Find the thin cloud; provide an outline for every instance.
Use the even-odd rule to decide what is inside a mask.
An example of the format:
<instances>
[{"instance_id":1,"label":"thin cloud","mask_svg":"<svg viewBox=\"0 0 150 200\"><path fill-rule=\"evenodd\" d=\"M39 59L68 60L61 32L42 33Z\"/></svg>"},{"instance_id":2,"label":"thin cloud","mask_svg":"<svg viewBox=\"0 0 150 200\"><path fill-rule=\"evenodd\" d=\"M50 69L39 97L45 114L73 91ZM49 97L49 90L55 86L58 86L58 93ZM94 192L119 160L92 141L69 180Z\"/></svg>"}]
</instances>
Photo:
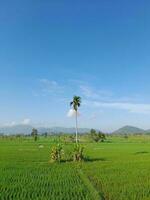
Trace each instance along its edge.
<instances>
[{"instance_id":1,"label":"thin cloud","mask_svg":"<svg viewBox=\"0 0 150 200\"><path fill-rule=\"evenodd\" d=\"M150 114L150 104L146 103L140 103L138 102L139 98L137 100L136 96L134 97L125 97L119 96L121 97L116 97L112 91L95 88L86 83L82 81L78 81L78 85L76 80L68 80L68 84L62 85L55 81L46 79L40 79L41 86L42 90L42 94L43 96L48 95L59 96L62 102L66 103L69 99L68 95L74 91L78 91L78 94L81 95L81 96L83 100L82 105L86 108L87 106L93 108L107 108L127 111L131 113L133 113ZM92 116L93 120L96 116ZM64 98L65 95L65 100Z\"/></svg>"},{"instance_id":2,"label":"thin cloud","mask_svg":"<svg viewBox=\"0 0 150 200\"><path fill-rule=\"evenodd\" d=\"M15 121L14 121L10 121L12 122L6 123L5 122L4 126L11 126L9 127L14 126L17 124Z\"/></svg>"},{"instance_id":3,"label":"thin cloud","mask_svg":"<svg viewBox=\"0 0 150 200\"><path fill-rule=\"evenodd\" d=\"M106 99L108 100L111 96L112 98L112 92L106 90L102 90L96 89L90 86L86 85L80 85L79 87L82 95L86 98L93 99L97 99L101 100L99 99L103 100Z\"/></svg>"},{"instance_id":4,"label":"thin cloud","mask_svg":"<svg viewBox=\"0 0 150 200\"><path fill-rule=\"evenodd\" d=\"M62 95L64 92L64 86L61 85L57 82L53 80L49 80L45 78L41 78L43 79L39 79L38 82L38 88L33 90L32 93L34 97L46 96L50 95L53 96Z\"/></svg>"},{"instance_id":5,"label":"thin cloud","mask_svg":"<svg viewBox=\"0 0 150 200\"><path fill-rule=\"evenodd\" d=\"M94 113L90 116L90 118L88 119L93 120L97 119L97 115L98 114Z\"/></svg>"},{"instance_id":6,"label":"thin cloud","mask_svg":"<svg viewBox=\"0 0 150 200\"><path fill-rule=\"evenodd\" d=\"M84 99L85 97L83 105L86 106L93 108L107 108L114 109L123 110L127 111L131 113L148 114L150 114L150 104L146 103L141 103L137 102L137 98L129 97L116 97L112 92L103 90L98 90L89 86L85 85L80 85L80 90L83 95ZM138 99L139 101L139 98Z\"/></svg>"},{"instance_id":7,"label":"thin cloud","mask_svg":"<svg viewBox=\"0 0 150 200\"><path fill-rule=\"evenodd\" d=\"M31 119L29 118L24 119L21 123L21 124L25 125L29 125L31 123Z\"/></svg>"},{"instance_id":8,"label":"thin cloud","mask_svg":"<svg viewBox=\"0 0 150 200\"><path fill-rule=\"evenodd\" d=\"M119 102L108 102L92 101L88 101L84 102L85 107L86 106L89 106L95 108L107 108L116 109L129 111L131 113L137 113L146 114L150 114L150 104L131 103Z\"/></svg>"},{"instance_id":9,"label":"thin cloud","mask_svg":"<svg viewBox=\"0 0 150 200\"><path fill-rule=\"evenodd\" d=\"M56 81L45 79L40 79L40 83L42 84L42 91L46 93L47 93L60 92L58 93L62 92L63 88L63 87L59 85Z\"/></svg>"},{"instance_id":10,"label":"thin cloud","mask_svg":"<svg viewBox=\"0 0 150 200\"><path fill-rule=\"evenodd\" d=\"M3 124L6 126L10 126L23 125L27 125L31 124L31 119L30 118L26 118L21 121L19 122L12 121L8 123Z\"/></svg>"}]
</instances>

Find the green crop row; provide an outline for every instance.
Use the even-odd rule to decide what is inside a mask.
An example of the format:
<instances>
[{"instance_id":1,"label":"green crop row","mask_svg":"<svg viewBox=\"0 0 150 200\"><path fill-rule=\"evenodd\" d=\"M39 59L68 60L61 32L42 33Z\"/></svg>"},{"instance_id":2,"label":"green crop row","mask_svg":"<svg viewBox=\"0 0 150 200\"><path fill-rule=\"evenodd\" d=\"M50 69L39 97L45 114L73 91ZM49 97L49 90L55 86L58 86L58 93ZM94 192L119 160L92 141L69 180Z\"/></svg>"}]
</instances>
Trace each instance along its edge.
<instances>
[{"instance_id":1,"label":"green crop row","mask_svg":"<svg viewBox=\"0 0 150 200\"><path fill-rule=\"evenodd\" d=\"M124 141L113 138L111 143L89 143L85 144L85 153L88 159L85 162L78 164L71 162L63 162L59 164L55 163L49 163L50 155L50 149L53 144L51 142L49 138L35 143L34 141L25 139L20 141L16 140L0 140L0 200L95 200L99 199L112 200L150 200L150 145L149 140L143 143L143 140L137 142L133 137L132 142L125 140ZM66 153L71 151L74 145L68 144L63 144L63 147ZM39 145L43 145L43 148L39 149Z\"/></svg>"}]
</instances>

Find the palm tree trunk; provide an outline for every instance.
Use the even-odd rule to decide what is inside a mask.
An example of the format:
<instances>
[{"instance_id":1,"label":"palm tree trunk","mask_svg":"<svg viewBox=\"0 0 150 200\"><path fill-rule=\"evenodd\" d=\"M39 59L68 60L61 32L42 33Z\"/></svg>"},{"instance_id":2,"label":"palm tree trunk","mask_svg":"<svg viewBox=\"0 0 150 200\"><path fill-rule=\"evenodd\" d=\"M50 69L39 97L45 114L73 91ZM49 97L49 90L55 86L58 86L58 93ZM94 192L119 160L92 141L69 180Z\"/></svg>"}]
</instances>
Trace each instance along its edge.
<instances>
[{"instance_id":1,"label":"palm tree trunk","mask_svg":"<svg viewBox=\"0 0 150 200\"><path fill-rule=\"evenodd\" d=\"M76 112L76 143L78 143L78 128L77 115L77 110Z\"/></svg>"}]
</instances>

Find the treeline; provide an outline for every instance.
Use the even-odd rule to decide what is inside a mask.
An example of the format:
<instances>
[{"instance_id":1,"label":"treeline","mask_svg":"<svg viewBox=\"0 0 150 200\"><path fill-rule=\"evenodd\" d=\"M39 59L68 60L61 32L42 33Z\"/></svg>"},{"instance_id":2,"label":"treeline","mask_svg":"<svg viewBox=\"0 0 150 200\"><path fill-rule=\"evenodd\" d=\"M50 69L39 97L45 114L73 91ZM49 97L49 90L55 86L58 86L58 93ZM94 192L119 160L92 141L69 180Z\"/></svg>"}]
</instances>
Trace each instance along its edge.
<instances>
[{"instance_id":1,"label":"treeline","mask_svg":"<svg viewBox=\"0 0 150 200\"><path fill-rule=\"evenodd\" d=\"M62 141L63 142L70 142L74 143L75 141L75 134L71 133L71 134L61 132L56 134L57 133L49 133L47 132L43 133L39 133L37 129L33 128L31 134L14 134L8 135L0 134L0 138L10 139L21 138L19 139L26 138L33 138L34 141L40 140L41 136L43 138L51 138ZM80 142L105 142L107 137L110 135L104 133L100 131L94 130L96 129L91 129L90 132L83 133L79 133L79 138Z\"/></svg>"}]
</instances>

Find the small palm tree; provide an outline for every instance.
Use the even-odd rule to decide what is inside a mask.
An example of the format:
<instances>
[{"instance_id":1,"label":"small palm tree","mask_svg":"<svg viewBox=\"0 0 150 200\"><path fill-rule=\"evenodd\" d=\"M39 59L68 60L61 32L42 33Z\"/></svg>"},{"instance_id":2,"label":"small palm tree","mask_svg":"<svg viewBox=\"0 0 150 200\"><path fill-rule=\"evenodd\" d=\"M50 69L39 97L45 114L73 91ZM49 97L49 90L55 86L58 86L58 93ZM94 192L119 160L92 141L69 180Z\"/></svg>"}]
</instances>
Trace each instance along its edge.
<instances>
[{"instance_id":1,"label":"small palm tree","mask_svg":"<svg viewBox=\"0 0 150 200\"><path fill-rule=\"evenodd\" d=\"M77 96L74 96L73 99L74 100L70 102L70 106L72 106L75 112L76 126L76 144L78 141L78 123L77 119L78 113L78 109L81 105L81 97Z\"/></svg>"}]
</instances>

